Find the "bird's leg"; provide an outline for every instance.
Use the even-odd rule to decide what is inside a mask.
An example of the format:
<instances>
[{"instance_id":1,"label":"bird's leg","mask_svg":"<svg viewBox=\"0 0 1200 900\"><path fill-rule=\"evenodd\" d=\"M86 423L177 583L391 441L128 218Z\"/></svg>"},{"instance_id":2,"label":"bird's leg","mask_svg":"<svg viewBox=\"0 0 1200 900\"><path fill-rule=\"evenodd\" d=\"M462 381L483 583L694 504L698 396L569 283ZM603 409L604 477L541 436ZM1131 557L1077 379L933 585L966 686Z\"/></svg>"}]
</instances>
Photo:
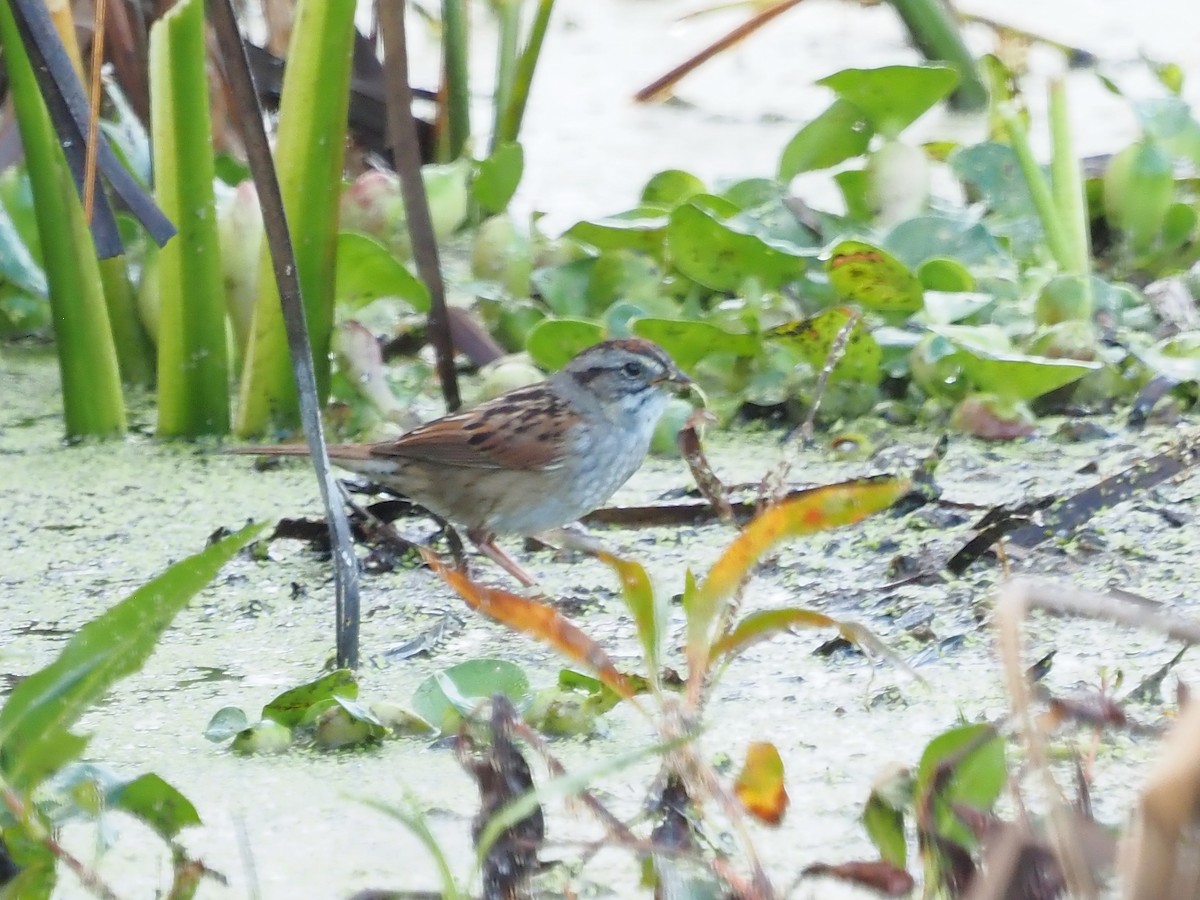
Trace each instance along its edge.
<instances>
[{"instance_id":1,"label":"bird's leg","mask_svg":"<svg viewBox=\"0 0 1200 900\"><path fill-rule=\"evenodd\" d=\"M524 586L530 588L538 588L538 582L496 544L494 535L485 532L472 530L468 532L468 537L482 553L519 581Z\"/></svg>"}]
</instances>

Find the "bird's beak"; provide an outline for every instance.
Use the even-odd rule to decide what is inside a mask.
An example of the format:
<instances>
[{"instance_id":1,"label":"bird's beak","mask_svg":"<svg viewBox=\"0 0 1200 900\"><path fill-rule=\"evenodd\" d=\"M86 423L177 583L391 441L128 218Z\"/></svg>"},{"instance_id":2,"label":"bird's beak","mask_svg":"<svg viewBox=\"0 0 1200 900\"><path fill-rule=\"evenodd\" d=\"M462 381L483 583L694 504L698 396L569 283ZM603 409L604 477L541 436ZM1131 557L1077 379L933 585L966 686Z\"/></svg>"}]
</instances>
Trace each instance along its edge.
<instances>
[{"instance_id":1,"label":"bird's beak","mask_svg":"<svg viewBox=\"0 0 1200 900\"><path fill-rule=\"evenodd\" d=\"M674 385L681 388L693 386L693 381L676 366L673 363L670 368L666 373L656 380L655 384L660 384L664 383Z\"/></svg>"}]
</instances>

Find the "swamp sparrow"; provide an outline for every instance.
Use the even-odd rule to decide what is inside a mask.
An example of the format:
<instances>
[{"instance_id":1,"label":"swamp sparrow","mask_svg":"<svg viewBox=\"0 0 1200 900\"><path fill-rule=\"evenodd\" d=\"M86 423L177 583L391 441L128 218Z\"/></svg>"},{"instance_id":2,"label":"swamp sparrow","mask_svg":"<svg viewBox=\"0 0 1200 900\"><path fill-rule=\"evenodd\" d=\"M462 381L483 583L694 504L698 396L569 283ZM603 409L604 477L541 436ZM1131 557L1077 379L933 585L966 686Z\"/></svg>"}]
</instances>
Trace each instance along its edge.
<instances>
[{"instance_id":1,"label":"swamp sparrow","mask_svg":"<svg viewBox=\"0 0 1200 900\"><path fill-rule=\"evenodd\" d=\"M657 423L668 401L667 384L688 385L690 381L657 344L637 338L604 341L583 351L546 381L513 390L471 409L450 414L420 426L393 440L363 445L333 445L328 450L331 460L345 469L367 476L448 520L467 526L467 535L478 549L528 587L536 582L494 542L496 534L533 535L570 523L604 503L641 466ZM276 456L308 455L304 445L239 448L233 452Z\"/></svg>"}]
</instances>

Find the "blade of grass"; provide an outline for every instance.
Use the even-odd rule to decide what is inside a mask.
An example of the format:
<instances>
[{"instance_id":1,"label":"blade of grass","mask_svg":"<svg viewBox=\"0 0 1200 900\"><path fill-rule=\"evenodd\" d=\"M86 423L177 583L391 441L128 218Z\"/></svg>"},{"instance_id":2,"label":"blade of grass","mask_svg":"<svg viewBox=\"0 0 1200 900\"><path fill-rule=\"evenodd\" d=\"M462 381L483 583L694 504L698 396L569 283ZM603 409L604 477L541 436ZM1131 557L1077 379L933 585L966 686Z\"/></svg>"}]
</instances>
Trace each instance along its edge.
<instances>
[{"instance_id":1,"label":"blade of grass","mask_svg":"<svg viewBox=\"0 0 1200 900\"><path fill-rule=\"evenodd\" d=\"M457 900L462 896L455 881L447 856L438 842L429 825L428 819L418 807L411 796L408 801L409 810L371 798L360 798L360 802L400 822L420 841L433 859L440 876L443 900Z\"/></svg>"},{"instance_id":2,"label":"blade of grass","mask_svg":"<svg viewBox=\"0 0 1200 900\"><path fill-rule=\"evenodd\" d=\"M526 44L517 61L514 82L501 119L494 126L493 148L507 142L514 142L518 139L536 68L554 5L555 0L539 0Z\"/></svg>"},{"instance_id":3,"label":"blade of grass","mask_svg":"<svg viewBox=\"0 0 1200 900\"><path fill-rule=\"evenodd\" d=\"M0 4L0 39L9 76L11 94L26 155L53 316L62 385L65 425L69 437L118 435L124 433L126 425L118 363L93 244L71 176L10 5Z\"/></svg>"},{"instance_id":4,"label":"blade of grass","mask_svg":"<svg viewBox=\"0 0 1200 900\"><path fill-rule=\"evenodd\" d=\"M493 122L489 153L493 153L501 142L500 126L511 99L515 82L516 67L520 56L519 46L522 0L492 0L492 6L498 17L497 69L493 94Z\"/></svg>"},{"instance_id":5,"label":"blade of grass","mask_svg":"<svg viewBox=\"0 0 1200 900\"><path fill-rule=\"evenodd\" d=\"M299 397L300 408L309 451L320 489L333 549L336 602L336 623L337 665L341 668L357 667L360 618L357 567L348 524L342 504L333 500L341 494L331 472L321 418L315 375L296 264L283 200L264 126L262 114L231 0L212 0L207 4L219 43L248 160L261 203L267 241L276 278Z\"/></svg>"},{"instance_id":6,"label":"blade of grass","mask_svg":"<svg viewBox=\"0 0 1200 900\"><path fill-rule=\"evenodd\" d=\"M62 764L62 753L82 749L85 740L69 733L69 729L116 681L139 670L154 649L159 638L194 595L211 581L223 564L264 530L264 524L258 522L175 564L77 632L54 662L20 682L13 690L0 713L0 767L9 785L23 791L33 787L52 770L50 760Z\"/></svg>"},{"instance_id":7,"label":"blade of grass","mask_svg":"<svg viewBox=\"0 0 1200 900\"><path fill-rule=\"evenodd\" d=\"M223 285L213 189L215 170L212 146L203 7L201 0L181 0L151 27L150 44L152 135L156 195L162 210L178 224L180 235L161 250L156 268L160 304L158 346L158 434L175 437L194 437L206 434L224 435L229 431L229 382Z\"/></svg>"},{"instance_id":8,"label":"blade of grass","mask_svg":"<svg viewBox=\"0 0 1200 900\"><path fill-rule=\"evenodd\" d=\"M1074 152L1068 113L1066 89L1061 79L1053 79L1049 86L1049 115L1052 142L1051 175L1055 205L1060 214L1066 242L1073 262L1069 272L1083 277L1086 288L1090 295L1090 279L1086 278L1090 268L1090 240L1085 190L1079 161Z\"/></svg>"},{"instance_id":9,"label":"blade of grass","mask_svg":"<svg viewBox=\"0 0 1200 900\"><path fill-rule=\"evenodd\" d=\"M121 255L99 261L99 268L107 311L122 380L125 384L147 387L153 384L155 376L155 348L137 309L135 294L130 280L126 258Z\"/></svg>"},{"instance_id":10,"label":"blade of grass","mask_svg":"<svg viewBox=\"0 0 1200 900\"><path fill-rule=\"evenodd\" d=\"M1071 272L1075 261L1067 228L1064 222L1064 212L1056 206L1054 193L1033 153L1024 124L1010 103L1000 103L996 110L998 122L1009 139L1046 237L1046 242L1054 260L1063 271Z\"/></svg>"},{"instance_id":11,"label":"blade of grass","mask_svg":"<svg viewBox=\"0 0 1200 900\"><path fill-rule=\"evenodd\" d=\"M354 35L355 0L301 0L297 8L281 99L275 159L296 257L297 275L301 283L319 401L328 397L338 216ZM292 430L299 425L298 398L286 349L287 341L276 280L267 259L270 249L264 246L251 338L246 350L236 423L237 434L254 437L274 428Z\"/></svg>"},{"instance_id":12,"label":"blade of grass","mask_svg":"<svg viewBox=\"0 0 1200 900\"><path fill-rule=\"evenodd\" d=\"M443 75L446 127L439 136L437 157L439 162L448 162L463 156L470 138L469 33L465 0L442 0ZM381 4L380 13L390 6L398 6L401 15L405 2Z\"/></svg>"}]
</instances>

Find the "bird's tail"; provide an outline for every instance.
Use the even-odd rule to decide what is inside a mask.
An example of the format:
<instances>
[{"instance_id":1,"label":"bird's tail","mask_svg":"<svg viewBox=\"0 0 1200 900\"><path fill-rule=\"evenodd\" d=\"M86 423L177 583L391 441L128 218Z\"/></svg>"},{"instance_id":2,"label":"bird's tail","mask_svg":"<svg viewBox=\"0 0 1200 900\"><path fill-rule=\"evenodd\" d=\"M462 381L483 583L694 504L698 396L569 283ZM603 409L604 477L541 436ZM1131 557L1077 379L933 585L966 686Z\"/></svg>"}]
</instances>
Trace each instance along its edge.
<instances>
[{"instance_id":1,"label":"bird's tail","mask_svg":"<svg viewBox=\"0 0 1200 900\"><path fill-rule=\"evenodd\" d=\"M280 456L309 456L308 444L283 444L281 445L251 446L227 448L223 452L235 455Z\"/></svg>"}]
</instances>

